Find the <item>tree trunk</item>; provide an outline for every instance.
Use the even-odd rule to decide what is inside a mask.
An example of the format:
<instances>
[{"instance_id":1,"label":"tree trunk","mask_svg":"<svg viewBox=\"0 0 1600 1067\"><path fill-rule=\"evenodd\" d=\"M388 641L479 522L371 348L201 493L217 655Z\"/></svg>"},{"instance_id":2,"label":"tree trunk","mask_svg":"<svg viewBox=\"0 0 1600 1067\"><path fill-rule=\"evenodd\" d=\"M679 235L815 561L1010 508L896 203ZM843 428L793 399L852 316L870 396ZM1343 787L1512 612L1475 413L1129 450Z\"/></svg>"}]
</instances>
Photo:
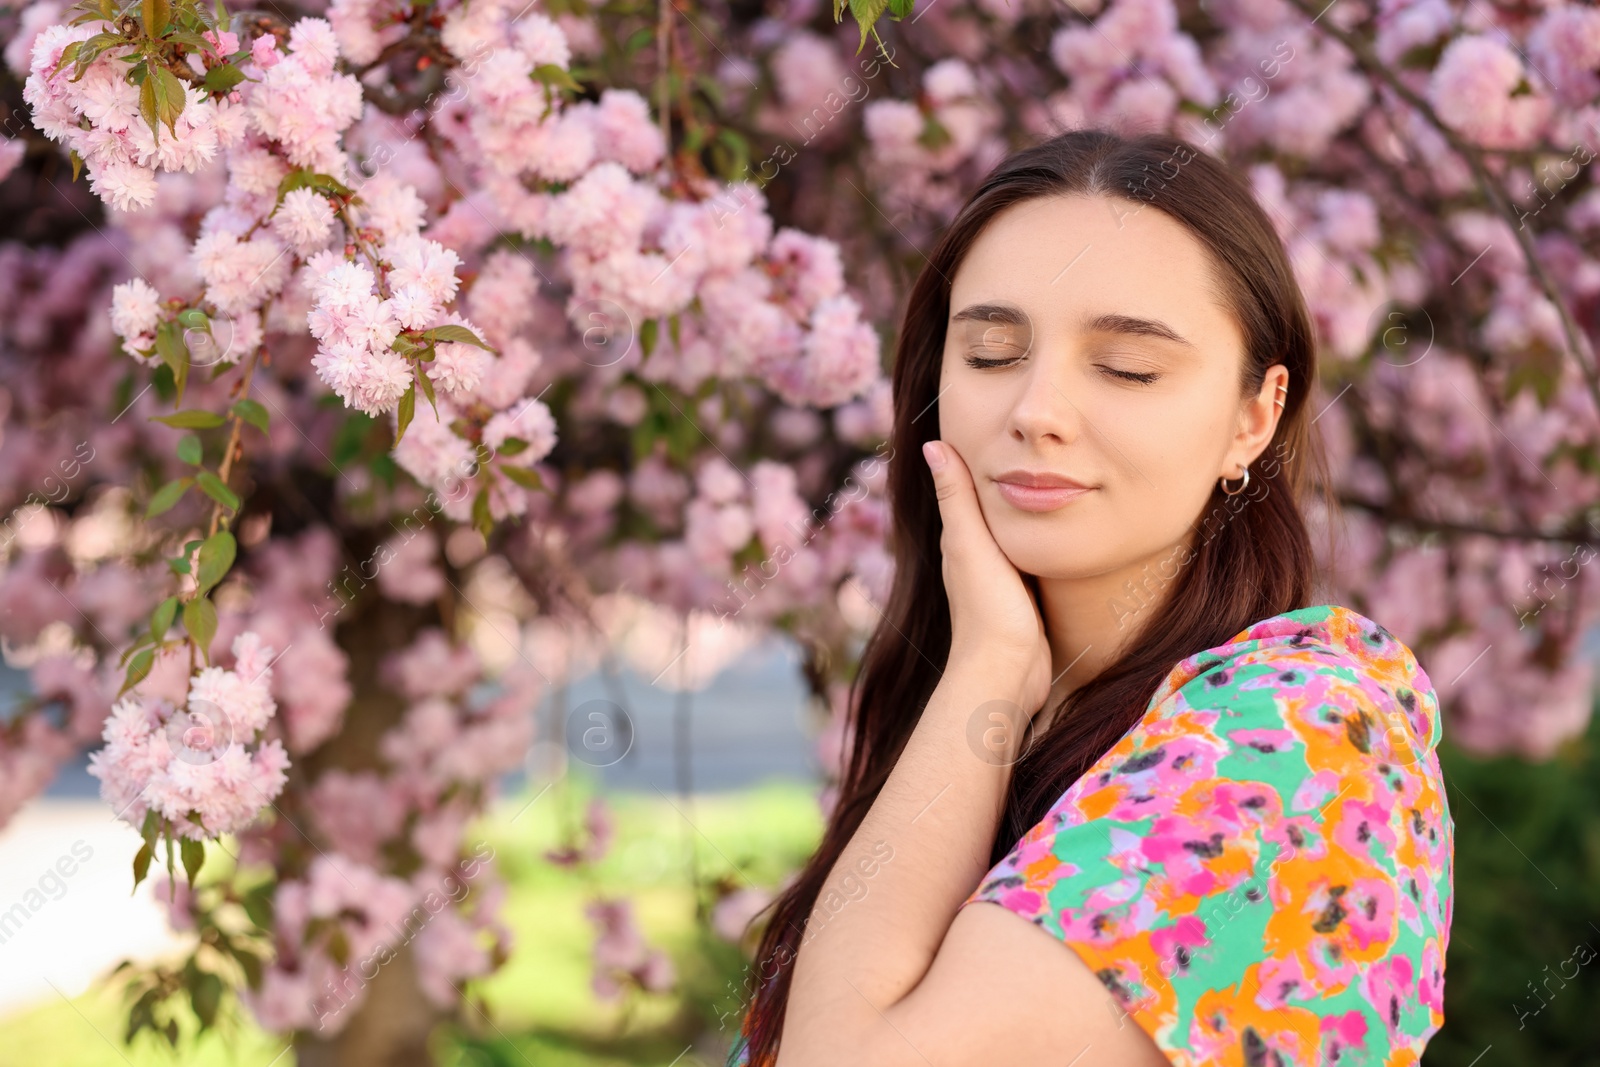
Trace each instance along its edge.
<instances>
[{"instance_id":1,"label":"tree trunk","mask_svg":"<svg viewBox=\"0 0 1600 1067\"><path fill-rule=\"evenodd\" d=\"M418 983L413 954L410 945L398 948L394 958L378 970L365 989L365 1000L353 1011L346 1027L329 1039L310 1033L298 1035L294 1043L298 1067L431 1067L435 1062L429 1050L429 1036L443 1014L422 996Z\"/></svg>"},{"instance_id":2,"label":"tree trunk","mask_svg":"<svg viewBox=\"0 0 1600 1067\"><path fill-rule=\"evenodd\" d=\"M424 627L440 625L440 613L435 605L417 607L380 600L370 582L339 614L334 636L350 659L349 677L353 694L339 732L303 760L302 775L296 783L302 791L329 769L365 770L379 768L378 742L382 734L399 724L407 702L382 684L379 674L383 657L410 644ZM394 956L365 985L363 1001L349 1010L349 1019L337 1034L323 1035L313 1031L297 1034L294 1044L298 1067L432 1067L429 1039L434 1027L447 1016L425 998L420 990L412 945L393 945ZM346 552L358 559L370 559L374 545L346 544ZM407 878L412 871L397 868L384 872ZM303 810L309 807L303 791L298 800Z\"/></svg>"}]
</instances>

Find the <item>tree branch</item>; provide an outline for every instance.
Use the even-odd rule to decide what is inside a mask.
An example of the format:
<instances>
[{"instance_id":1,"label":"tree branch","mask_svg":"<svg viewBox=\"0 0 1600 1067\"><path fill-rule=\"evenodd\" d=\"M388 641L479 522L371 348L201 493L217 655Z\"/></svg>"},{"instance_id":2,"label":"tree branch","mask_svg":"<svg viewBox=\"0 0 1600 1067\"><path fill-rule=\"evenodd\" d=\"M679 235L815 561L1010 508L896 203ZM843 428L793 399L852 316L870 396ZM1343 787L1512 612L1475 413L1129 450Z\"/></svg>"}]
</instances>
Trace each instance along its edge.
<instances>
[{"instance_id":1,"label":"tree branch","mask_svg":"<svg viewBox=\"0 0 1600 1067\"><path fill-rule=\"evenodd\" d=\"M1577 323L1537 256L1531 233L1521 225L1513 209L1484 163L1484 151L1461 137L1440 119L1429 104L1401 80L1395 72L1378 60L1365 43L1331 22L1321 23L1312 0L1287 0L1291 5L1312 19L1319 29L1346 47L1369 76L1387 86L1408 105L1415 109L1437 129L1452 149L1465 160L1493 210L1513 225L1513 233L1523 253L1529 272L1558 312L1569 351L1585 380L1598 411L1600 407L1600 372L1586 359Z\"/></svg>"},{"instance_id":2,"label":"tree branch","mask_svg":"<svg viewBox=\"0 0 1600 1067\"><path fill-rule=\"evenodd\" d=\"M1531 529L1501 529L1473 523L1419 516L1391 505L1368 500L1349 494L1339 494L1337 498L1341 506L1364 511L1391 525L1408 528L1419 532L1487 536L1497 540L1600 545L1600 532L1590 522L1585 529L1574 526L1555 532L1547 532Z\"/></svg>"}]
</instances>

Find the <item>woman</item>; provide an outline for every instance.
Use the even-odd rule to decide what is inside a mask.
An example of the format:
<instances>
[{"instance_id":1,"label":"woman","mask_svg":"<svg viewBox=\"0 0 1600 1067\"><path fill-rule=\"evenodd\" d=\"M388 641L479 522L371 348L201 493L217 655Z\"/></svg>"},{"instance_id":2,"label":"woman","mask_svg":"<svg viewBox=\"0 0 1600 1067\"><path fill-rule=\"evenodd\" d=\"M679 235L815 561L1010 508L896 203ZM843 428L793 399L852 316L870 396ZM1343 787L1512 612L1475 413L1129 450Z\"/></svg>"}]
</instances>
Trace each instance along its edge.
<instances>
[{"instance_id":1,"label":"woman","mask_svg":"<svg viewBox=\"0 0 1600 1067\"><path fill-rule=\"evenodd\" d=\"M1316 367L1312 326L1280 241L1246 184L1223 164L1173 138L1077 130L1011 156L983 181L931 254L910 296L893 371L895 418L889 474L897 567L891 598L854 682L851 754L820 850L775 904L750 975L756 994L727 1062L785 1067L1021 1065L1413 1064L1442 1022L1443 969L1452 899L1453 830L1435 751L1441 729L1435 692L1411 651L1379 625L1347 607L1315 603L1313 551L1300 504L1316 472L1327 495L1308 404Z\"/></svg>"}]
</instances>

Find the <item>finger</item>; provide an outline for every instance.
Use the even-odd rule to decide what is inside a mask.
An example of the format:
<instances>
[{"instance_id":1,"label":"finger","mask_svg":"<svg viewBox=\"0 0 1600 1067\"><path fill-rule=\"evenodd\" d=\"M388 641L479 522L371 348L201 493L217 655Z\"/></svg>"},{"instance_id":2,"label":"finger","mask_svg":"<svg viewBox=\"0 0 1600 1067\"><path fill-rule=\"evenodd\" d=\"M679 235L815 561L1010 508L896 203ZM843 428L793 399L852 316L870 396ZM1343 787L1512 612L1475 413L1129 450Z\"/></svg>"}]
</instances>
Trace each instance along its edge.
<instances>
[{"instance_id":1,"label":"finger","mask_svg":"<svg viewBox=\"0 0 1600 1067\"><path fill-rule=\"evenodd\" d=\"M929 441L924 444L923 449L934 483L942 521L946 529L958 537L968 533L974 528L973 524L983 522L970 472L962 459L953 447L943 441Z\"/></svg>"}]
</instances>

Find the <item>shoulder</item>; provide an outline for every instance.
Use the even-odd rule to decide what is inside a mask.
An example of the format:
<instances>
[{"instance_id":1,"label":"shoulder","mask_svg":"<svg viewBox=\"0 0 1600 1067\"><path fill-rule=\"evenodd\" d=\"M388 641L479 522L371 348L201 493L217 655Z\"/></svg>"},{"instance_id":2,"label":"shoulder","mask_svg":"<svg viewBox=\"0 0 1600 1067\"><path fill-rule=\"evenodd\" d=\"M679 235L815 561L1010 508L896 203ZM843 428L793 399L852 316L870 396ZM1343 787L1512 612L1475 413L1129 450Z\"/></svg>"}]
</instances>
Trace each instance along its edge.
<instances>
[{"instance_id":1,"label":"shoulder","mask_svg":"<svg viewBox=\"0 0 1600 1067\"><path fill-rule=\"evenodd\" d=\"M1207 1063L1225 1047L1276 1051L1296 1063L1348 1044L1417 1051L1442 1022L1442 974L1450 911L1452 828L1436 756L1437 708L1431 685L1403 643L1351 610L1327 605L1273 617L1178 665L1157 693L1145 717L1087 772L989 875L972 898L999 901L1069 943L1167 1051L1183 1051Z\"/></svg>"},{"instance_id":2,"label":"shoulder","mask_svg":"<svg viewBox=\"0 0 1600 1067\"><path fill-rule=\"evenodd\" d=\"M1245 721L1259 726L1279 720L1309 747L1341 738L1360 754L1411 764L1436 748L1442 732L1438 701L1431 680L1412 651L1386 628L1348 607L1322 604L1281 614L1252 625L1224 644L1190 656L1176 665L1152 698L1147 718L1155 723L1174 715L1178 721L1167 725L1202 732L1212 729L1227 734Z\"/></svg>"}]
</instances>

